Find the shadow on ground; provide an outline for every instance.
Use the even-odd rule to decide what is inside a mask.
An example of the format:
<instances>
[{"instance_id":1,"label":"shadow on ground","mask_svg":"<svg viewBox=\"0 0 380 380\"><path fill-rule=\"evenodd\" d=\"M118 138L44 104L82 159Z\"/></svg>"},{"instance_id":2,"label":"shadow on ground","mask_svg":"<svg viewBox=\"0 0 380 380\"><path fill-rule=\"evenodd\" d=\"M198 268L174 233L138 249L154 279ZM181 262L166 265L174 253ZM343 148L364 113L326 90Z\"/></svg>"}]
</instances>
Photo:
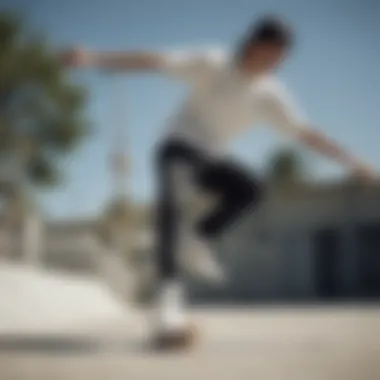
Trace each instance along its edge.
<instances>
[{"instance_id":1,"label":"shadow on ground","mask_svg":"<svg viewBox=\"0 0 380 380\"><path fill-rule=\"evenodd\" d=\"M105 352L128 352L141 353L149 351L147 344L141 341L121 340L108 340L99 338L91 337L63 336L50 336L4 335L0 337L0 353L9 352L31 353L58 354L70 353L81 354L91 354Z\"/></svg>"}]
</instances>

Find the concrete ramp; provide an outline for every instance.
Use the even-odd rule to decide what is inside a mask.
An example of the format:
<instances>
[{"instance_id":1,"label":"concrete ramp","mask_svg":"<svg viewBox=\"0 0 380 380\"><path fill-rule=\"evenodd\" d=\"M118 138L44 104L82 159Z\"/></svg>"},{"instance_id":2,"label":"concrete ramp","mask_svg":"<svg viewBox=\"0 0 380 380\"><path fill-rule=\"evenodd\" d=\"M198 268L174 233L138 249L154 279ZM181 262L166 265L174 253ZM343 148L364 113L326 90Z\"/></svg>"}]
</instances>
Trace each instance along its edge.
<instances>
[{"instance_id":1,"label":"concrete ramp","mask_svg":"<svg viewBox=\"0 0 380 380\"><path fill-rule=\"evenodd\" d=\"M124 302L116 296L108 286L96 276L77 276L54 272L49 272L38 268L0 263L0 334L9 333L41 333L60 330L75 329L87 326L119 321L125 317L128 311Z\"/></svg>"}]
</instances>

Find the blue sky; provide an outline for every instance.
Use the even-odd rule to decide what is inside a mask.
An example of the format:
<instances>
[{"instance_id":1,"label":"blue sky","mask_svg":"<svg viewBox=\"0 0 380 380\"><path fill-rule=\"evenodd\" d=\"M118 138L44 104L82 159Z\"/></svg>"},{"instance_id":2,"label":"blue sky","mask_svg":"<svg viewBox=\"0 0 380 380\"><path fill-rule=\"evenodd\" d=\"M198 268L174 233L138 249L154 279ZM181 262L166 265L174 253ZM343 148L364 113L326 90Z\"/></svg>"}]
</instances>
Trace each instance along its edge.
<instances>
[{"instance_id":1,"label":"blue sky","mask_svg":"<svg viewBox=\"0 0 380 380\"><path fill-rule=\"evenodd\" d=\"M250 22L262 14L273 12L283 16L294 25L297 36L296 49L279 74L306 112L312 123L380 169L380 156L378 149L380 110L380 52L378 40L380 33L380 1L376 0L267 0L263 1L247 0L64 0L1 0L0 9L13 9L23 12L31 26L46 34L53 45L59 48L66 45L77 44L103 50L180 48L215 45L231 48ZM87 111L96 129L91 139L64 163L66 178L65 185L43 196L42 201L46 210L55 217L84 216L96 214L111 195L112 182L108 170L108 154L112 140L112 127L116 121L125 125L127 134L125 143L132 159L131 190L132 196L139 201L150 199L155 190L151 167L151 149L164 125L165 120L181 101L186 90L181 84L150 75L110 78L97 72L73 72L72 79L88 87L90 94ZM231 147L237 157L245 163L260 170L274 148L288 143L266 130L255 130L243 136ZM325 160L313 157L311 170L316 176L329 177L341 175L341 169Z\"/></svg>"}]
</instances>

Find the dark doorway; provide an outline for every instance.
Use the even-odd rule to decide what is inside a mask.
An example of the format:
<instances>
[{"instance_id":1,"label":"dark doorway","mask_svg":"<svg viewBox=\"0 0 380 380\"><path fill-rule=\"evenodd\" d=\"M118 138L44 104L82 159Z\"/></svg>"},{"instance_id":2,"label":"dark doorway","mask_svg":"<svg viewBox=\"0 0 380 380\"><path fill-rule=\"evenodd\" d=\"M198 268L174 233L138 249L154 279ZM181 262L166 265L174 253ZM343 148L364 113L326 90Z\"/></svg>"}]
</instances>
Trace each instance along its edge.
<instances>
[{"instance_id":1,"label":"dark doorway","mask_svg":"<svg viewBox=\"0 0 380 380\"><path fill-rule=\"evenodd\" d=\"M357 231L358 243L357 260L358 266L359 292L361 296L372 297L380 297L380 222L376 223L370 224L360 226Z\"/></svg>"},{"instance_id":2,"label":"dark doorway","mask_svg":"<svg viewBox=\"0 0 380 380\"><path fill-rule=\"evenodd\" d=\"M339 235L337 230L333 229L324 229L316 232L314 241L315 255L315 270L316 288L317 296L321 298L332 298L338 296L338 276L339 254Z\"/></svg>"}]
</instances>

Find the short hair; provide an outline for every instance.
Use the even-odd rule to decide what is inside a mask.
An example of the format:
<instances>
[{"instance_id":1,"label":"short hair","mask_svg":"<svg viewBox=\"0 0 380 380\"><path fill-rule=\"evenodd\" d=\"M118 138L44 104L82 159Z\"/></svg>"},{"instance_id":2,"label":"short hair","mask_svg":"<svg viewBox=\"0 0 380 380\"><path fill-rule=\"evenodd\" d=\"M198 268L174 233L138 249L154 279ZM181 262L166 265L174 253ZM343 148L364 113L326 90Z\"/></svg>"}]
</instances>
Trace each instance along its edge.
<instances>
[{"instance_id":1,"label":"short hair","mask_svg":"<svg viewBox=\"0 0 380 380\"><path fill-rule=\"evenodd\" d=\"M249 47L259 44L264 43L274 44L286 48L290 48L293 44L293 35L290 26L281 19L281 18L273 16L266 16L255 22L248 30L245 36L238 52L238 56L242 58Z\"/></svg>"}]
</instances>

